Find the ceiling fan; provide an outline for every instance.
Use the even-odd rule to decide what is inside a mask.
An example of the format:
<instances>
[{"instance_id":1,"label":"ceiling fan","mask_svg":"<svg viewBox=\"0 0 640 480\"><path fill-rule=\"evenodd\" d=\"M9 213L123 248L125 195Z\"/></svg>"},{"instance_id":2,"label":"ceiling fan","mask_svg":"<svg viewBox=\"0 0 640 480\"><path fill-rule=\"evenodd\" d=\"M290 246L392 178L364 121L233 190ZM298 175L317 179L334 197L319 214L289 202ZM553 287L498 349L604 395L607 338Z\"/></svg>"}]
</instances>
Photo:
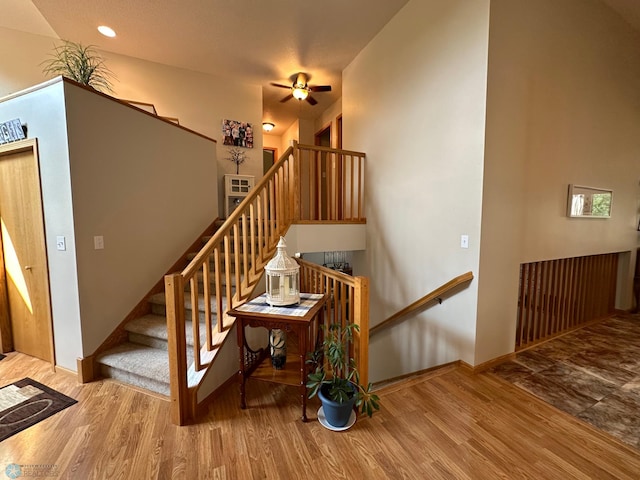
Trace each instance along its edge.
<instances>
[{"instance_id":1,"label":"ceiling fan","mask_svg":"<svg viewBox=\"0 0 640 480\"><path fill-rule=\"evenodd\" d=\"M271 85L276 87L288 89L292 92L279 102L283 103L293 98L295 98L301 101L305 100L310 104L315 106L318 102L309 94L319 92L327 92L331 91L331 85L309 85L307 82L307 75L303 73L298 73L295 77L295 81L290 85L285 85L271 82Z\"/></svg>"}]
</instances>

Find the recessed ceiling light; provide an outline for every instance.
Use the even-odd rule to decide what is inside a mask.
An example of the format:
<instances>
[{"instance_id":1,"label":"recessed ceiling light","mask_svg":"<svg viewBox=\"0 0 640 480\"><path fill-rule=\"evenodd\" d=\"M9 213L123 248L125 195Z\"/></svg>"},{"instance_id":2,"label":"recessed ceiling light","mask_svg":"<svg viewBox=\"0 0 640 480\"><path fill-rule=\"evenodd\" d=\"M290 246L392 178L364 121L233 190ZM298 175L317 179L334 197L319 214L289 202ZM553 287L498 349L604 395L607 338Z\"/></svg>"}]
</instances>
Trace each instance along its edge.
<instances>
[{"instance_id":1,"label":"recessed ceiling light","mask_svg":"<svg viewBox=\"0 0 640 480\"><path fill-rule=\"evenodd\" d=\"M102 25L98 27L98 31L103 35L112 38L116 36L116 35L115 31L111 28L107 26Z\"/></svg>"}]
</instances>

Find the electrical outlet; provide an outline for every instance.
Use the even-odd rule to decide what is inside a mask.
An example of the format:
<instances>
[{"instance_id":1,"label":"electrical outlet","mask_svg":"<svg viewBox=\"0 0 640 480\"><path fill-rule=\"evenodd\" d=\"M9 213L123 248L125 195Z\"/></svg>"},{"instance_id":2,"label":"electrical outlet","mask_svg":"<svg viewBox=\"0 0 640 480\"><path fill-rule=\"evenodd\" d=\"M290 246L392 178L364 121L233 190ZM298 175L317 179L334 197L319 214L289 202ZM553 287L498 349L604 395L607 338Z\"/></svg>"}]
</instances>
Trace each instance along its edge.
<instances>
[{"instance_id":1,"label":"electrical outlet","mask_svg":"<svg viewBox=\"0 0 640 480\"><path fill-rule=\"evenodd\" d=\"M461 235L460 242L460 246L461 248L468 249L469 247L469 236L467 235Z\"/></svg>"},{"instance_id":2,"label":"electrical outlet","mask_svg":"<svg viewBox=\"0 0 640 480\"><path fill-rule=\"evenodd\" d=\"M94 236L94 249L97 250L104 249L104 240L103 236Z\"/></svg>"},{"instance_id":3,"label":"electrical outlet","mask_svg":"<svg viewBox=\"0 0 640 480\"><path fill-rule=\"evenodd\" d=\"M57 250L61 251L65 251L66 249L66 240L64 236L57 236L56 239L56 244Z\"/></svg>"}]
</instances>

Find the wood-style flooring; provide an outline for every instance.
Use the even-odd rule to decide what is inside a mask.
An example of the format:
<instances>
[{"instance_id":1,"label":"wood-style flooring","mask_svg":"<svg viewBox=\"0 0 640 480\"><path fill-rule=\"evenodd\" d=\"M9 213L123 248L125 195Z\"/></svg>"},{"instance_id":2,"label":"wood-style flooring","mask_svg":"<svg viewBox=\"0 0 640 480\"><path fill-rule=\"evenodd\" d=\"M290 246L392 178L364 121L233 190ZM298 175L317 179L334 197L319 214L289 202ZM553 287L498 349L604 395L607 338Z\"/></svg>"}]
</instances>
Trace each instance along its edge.
<instances>
[{"instance_id":1,"label":"wood-style flooring","mask_svg":"<svg viewBox=\"0 0 640 480\"><path fill-rule=\"evenodd\" d=\"M380 389L382 408L372 419L360 418L348 432L330 432L316 421L301 423L297 389L252 381L247 382L247 410L240 410L237 387L228 388L197 424L179 428L169 423L168 402L109 380L80 385L72 375L62 372L54 373L45 362L13 352L0 362L0 386L28 376L78 400L74 405L0 443L0 478L8 465L48 466L52 478L67 479L368 479L636 479L640 478L640 451L551 406L493 374L471 374L465 369L451 366ZM314 398L308 411L313 419L318 405Z\"/></svg>"},{"instance_id":2,"label":"wood-style flooring","mask_svg":"<svg viewBox=\"0 0 640 480\"><path fill-rule=\"evenodd\" d=\"M506 362L492 369L494 373L556 407L618 438L636 448L640 449L640 315L617 315L518 353L513 361Z\"/></svg>"}]
</instances>

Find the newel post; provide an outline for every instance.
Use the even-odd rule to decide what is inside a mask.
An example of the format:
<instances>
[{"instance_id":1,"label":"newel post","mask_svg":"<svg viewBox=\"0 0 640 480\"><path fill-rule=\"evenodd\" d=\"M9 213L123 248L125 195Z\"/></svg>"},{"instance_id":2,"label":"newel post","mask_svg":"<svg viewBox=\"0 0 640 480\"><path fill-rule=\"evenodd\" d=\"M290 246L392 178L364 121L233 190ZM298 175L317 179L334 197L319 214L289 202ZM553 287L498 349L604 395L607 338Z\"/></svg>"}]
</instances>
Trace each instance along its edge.
<instances>
[{"instance_id":1,"label":"newel post","mask_svg":"<svg viewBox=\"0 0 640 480\"><path fill-rule=\"evenodd\" d=\"M354 278L355 282L354 295L354 323L359 326L359 332L354 332L354 355L360 376L360 383L366 386L369 382L368 378L369 356L369 278L359 276Z\"/></svg>"},{"instance_id":2,"label":"newel post","mask_svg":"<svg viewBox=\"0 0 640 480\"><path fill-rule=\"evenodd\" d=\"M187 378L186 351L185 315L184 310L184 281L182 275L178 273L165 275L166 316L167 320L170 380L171 414L172 424L183 425L187 422L189 408Z\"/></svg>"}]
</instances>

